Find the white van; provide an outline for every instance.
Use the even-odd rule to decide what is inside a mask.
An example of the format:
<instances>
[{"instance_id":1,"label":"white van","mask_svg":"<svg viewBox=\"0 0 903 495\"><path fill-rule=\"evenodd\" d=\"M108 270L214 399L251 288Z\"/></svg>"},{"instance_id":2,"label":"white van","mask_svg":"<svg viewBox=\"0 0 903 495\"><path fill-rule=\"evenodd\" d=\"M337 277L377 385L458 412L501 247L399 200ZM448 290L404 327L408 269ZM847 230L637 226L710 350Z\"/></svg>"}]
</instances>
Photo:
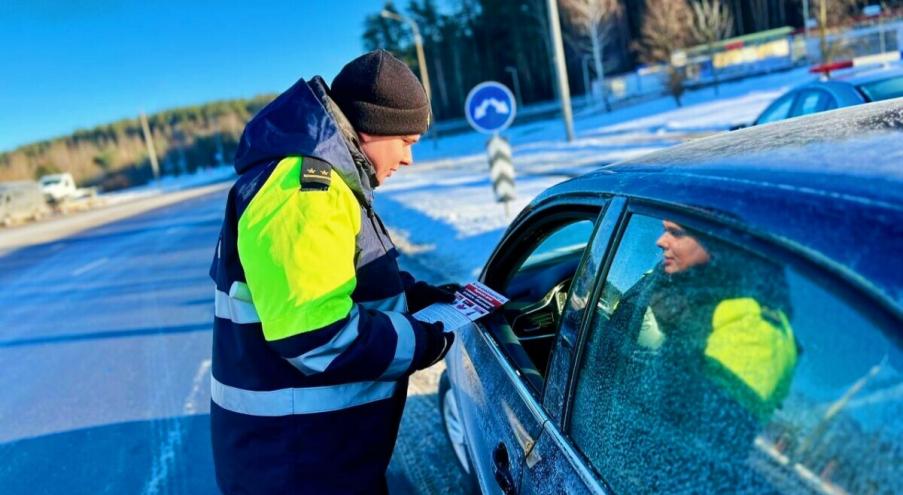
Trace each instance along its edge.
<instances>
[{"instance_id":1,"label":"white van","mask_svg":"<svg viewBox=\"0 0 903 495\"><path fill-rule=\"evenodd\" d=\"M42 176L39 181L41 189L48 202L55 203L66 199L75 197L78 192L74 179L70 173L55 174Z\"/></svg>"}]
</instances>

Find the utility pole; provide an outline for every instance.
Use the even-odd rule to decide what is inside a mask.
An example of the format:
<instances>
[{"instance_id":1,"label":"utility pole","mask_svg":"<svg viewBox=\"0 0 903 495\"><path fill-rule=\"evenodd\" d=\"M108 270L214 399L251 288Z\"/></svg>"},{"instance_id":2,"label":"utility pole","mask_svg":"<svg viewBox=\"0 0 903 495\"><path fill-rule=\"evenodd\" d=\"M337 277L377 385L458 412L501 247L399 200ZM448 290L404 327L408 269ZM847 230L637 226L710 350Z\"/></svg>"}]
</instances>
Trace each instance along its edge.
<instances>
[{"instance_id":1,"label":"utility pole","mask_svg":"<svg viewBox=\"0 0 903 495\"><path fill-rule=\"evenodd\" d=\"M152 135L149 126L147 118L144 112L140 112L140 119L144 136L149 158L151 164L154 180L158 181L160 177L159 168Z\"/></svg>"},{"instance_id":2,"label":"utility pole","mask_svg":"<svg viewBox=\"0 0 903 495\"><path fill-rule=\"evenodd\" d=\"M566 133L568 143L574 140L574 136L573 121L569 85L567 75L565 59L557 4L557 0L547 0L552 44L554 51L559 94Z\"/></svg>"},{"instance_id":3,"label":"utility pole","mask_svg":"<svg viewBox=\"0 0 903 495\"><path fill-rule=\"evenodd\" d=\"M810 31L809 22L810 11L809 8L809 0L803 0L802 3L804 23L804 35L805 57L807 63L811 63L809 48Z\"/></svg>"},{"instance_id":4,"label":"utility pole","mask_svg":"<svg viewBox=\"0 0 903 495\"><path fill-rule=\"evenodd\" d=\"M431 89L427 65L426 66L425 53L423 47L423 40L418 25L411 19L386 9L384 9L379 13L383 18L392 19L409 25L413 33L421 81L424 87L430 106L431 120L433 115L432 108L432 104ZM431 133L435 143L437 136L435 128L431 126Z\"/></svg>"},{"instance_id":5,"label":"utility pole","mask_svg":"<svg viewBox=\"0 0 903 495\"><path fill-rule=\"evenodd\" d=\"M829 56L830 55L826 37L827 21L827 0L820 0L819 3L820 7L819 18L819 30L821 59L820 63L830 63Z\"/></svg>"}]
</instances>

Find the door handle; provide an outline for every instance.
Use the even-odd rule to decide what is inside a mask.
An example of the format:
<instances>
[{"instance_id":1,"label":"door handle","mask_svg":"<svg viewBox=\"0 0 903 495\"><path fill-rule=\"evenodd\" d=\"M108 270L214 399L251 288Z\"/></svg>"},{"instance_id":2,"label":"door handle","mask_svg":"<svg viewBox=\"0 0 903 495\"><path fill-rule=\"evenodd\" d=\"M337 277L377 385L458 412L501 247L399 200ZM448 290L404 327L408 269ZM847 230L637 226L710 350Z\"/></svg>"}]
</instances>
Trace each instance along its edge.
<instances>
[{"instance_id":1,"label":"door handle","mask_svg":"<svg viewBox=\"0 0 903 495\"><path fill-rule=\"evenodd\" d=\"M495 480L504 495L514 495L517 493L513 477L511 473L508 451L504 443L500 442L494 449L492 454L493 462L493 472Z\"/></svg>"}]
</instances>

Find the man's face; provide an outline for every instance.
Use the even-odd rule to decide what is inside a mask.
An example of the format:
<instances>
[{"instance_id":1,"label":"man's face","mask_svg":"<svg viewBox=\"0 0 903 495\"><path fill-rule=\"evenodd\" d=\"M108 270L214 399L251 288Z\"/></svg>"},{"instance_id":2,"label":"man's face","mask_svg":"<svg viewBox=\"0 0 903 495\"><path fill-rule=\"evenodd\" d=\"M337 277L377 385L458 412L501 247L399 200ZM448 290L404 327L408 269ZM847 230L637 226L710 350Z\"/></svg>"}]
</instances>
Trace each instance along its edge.
<instances>
[{"instance_id":1,"label":"man's face","mask_svg":"<svg viewBox=\"0 0 903 495\"><path fill-rule=\"evenodd\" d=\"M691 236L679 225L664 219L663 224L664 231L655 244L663 250L664 264L664 272L672 274L684 271L694 266L705 264L710 260L710 255L706 250L695 238Z\"/></svg>"},{"instance_id":2,"label":"man's face","mask_svg":"<svg viewBox=\"0 0 903 495\"><path fill-rule=\"evenodd\" d=\"M420 140L421 134L401 136L377 136L364 133L360 133L362 150L374 166L378 184L382 184L389 177L402 166L410 165L413 161L411 146Z\"/></svg>"}]
</instances>

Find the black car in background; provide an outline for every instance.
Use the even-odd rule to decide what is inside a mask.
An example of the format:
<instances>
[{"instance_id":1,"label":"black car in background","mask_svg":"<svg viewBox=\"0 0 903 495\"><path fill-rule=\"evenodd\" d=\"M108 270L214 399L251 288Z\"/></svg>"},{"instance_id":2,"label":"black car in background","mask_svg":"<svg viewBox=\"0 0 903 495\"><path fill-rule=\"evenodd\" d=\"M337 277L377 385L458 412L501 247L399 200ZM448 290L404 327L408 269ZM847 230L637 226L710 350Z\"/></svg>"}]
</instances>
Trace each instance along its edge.
<instances>
[{"instance_id":1,"label":"black car in background","mask_svg":"<svg viewBox=\"0 0 903 495\"><path fill-rule=\"evenodd\" d=\"M482 272L481 281L511 298L503 309L459 331L440 385L440 406L446 430L464 469L484 493L815 493L903 493L903 101L897 99L719 135L608 167L552 187L534 200L513 222Z\"/></svg>"}]
</instances>

